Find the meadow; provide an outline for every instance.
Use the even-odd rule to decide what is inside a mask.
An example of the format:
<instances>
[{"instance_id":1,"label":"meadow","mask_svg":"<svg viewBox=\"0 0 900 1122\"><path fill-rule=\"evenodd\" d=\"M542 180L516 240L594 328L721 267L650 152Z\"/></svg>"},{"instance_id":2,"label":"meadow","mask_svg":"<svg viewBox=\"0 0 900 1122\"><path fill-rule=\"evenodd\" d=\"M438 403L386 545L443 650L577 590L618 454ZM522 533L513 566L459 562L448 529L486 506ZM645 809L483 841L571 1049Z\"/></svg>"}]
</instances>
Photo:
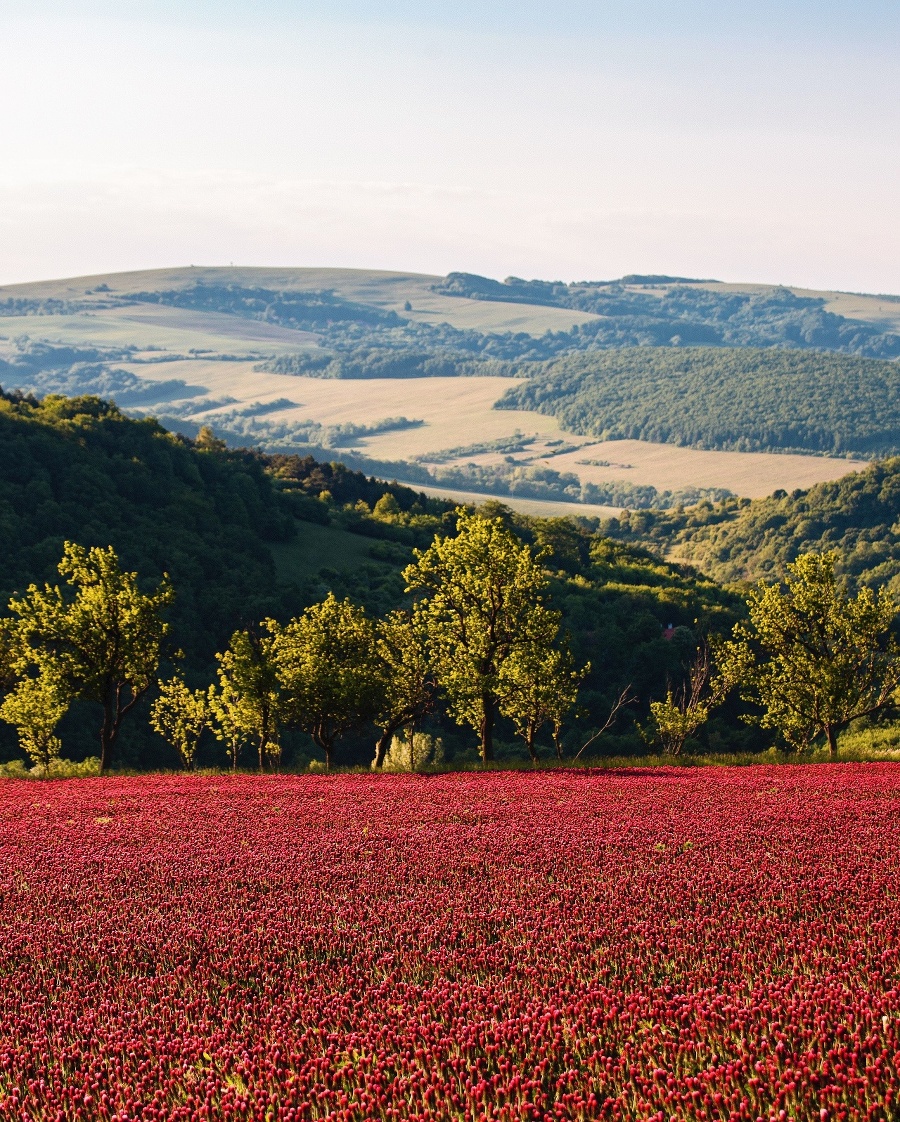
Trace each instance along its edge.
<instances>
[{"instance_id":1,"label":"meadow","mask_svg":"<svg viewBox=\"0 0 900 1122\"><path fill-rule=\"evenodd\" d=\"M900 906L900 774L891 764L411 776L160 777L1 783L0 1116L21 1119L424 1119L883 1120L895 1117L900 1058Z\"/></svg>"}]
</instances>

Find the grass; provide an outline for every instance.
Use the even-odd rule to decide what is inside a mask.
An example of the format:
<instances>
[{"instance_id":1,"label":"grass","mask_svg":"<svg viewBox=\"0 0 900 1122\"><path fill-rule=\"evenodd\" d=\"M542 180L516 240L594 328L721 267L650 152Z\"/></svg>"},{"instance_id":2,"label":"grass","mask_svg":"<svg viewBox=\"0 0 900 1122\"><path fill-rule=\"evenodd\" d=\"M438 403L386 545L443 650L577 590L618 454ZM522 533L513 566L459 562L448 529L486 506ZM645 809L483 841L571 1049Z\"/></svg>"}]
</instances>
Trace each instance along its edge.
<instances>
[{"instance_id":1,"label":"grass","mask_svg":"<svg viewBox=\"0 0 900 1122\"><path fill-rule=\"evenodd\" d=\"M291 542L270 545L279 579L283 581L291 581L297 574L306 575L327 568L339 571L352 571L358 569L362 562L374 563L370 551L373 540L336 528L303 522L298 524L298 537Z\"/></svg>"},{"instance_id":2,"label":"grass","mask_svg":"<svg viewBox=\"0 0 900 1122\"><path fill-rule=\"evenodd\" d=\"M784 765L789 766L835 764L900 762L900 746L895 750L870 748L841 748L838 760L832 761L826 749L800 754L772 750L760 753L748 753L670 756L663 755L607 756L558 761L548 757L534 764L526 760L507 759L487 764L468 760L420 767L415 773L423 776L459 773L486 773L520 771L599 770L604 771L715 768ZM0 779L52 780L96 777L99 773L97 759L82 761L56 760L47 776L38 768L30 768L18 760L0 765ZM302 760L298 764L279 767L278 775L325 774L324 764L319 760ZM186 774L180 769L157 769L149 773L124 768L111 771L110 776L157 774ZM364 765L332 767L331 775L372 774L371 767ZM199 776L225 776L233 774L231 768L202 767L190 773ZM254 768L239 767L237 775L257 774ZM396 770L386 771L385 775L409 774Z\"/></svg>"}]
</instances>

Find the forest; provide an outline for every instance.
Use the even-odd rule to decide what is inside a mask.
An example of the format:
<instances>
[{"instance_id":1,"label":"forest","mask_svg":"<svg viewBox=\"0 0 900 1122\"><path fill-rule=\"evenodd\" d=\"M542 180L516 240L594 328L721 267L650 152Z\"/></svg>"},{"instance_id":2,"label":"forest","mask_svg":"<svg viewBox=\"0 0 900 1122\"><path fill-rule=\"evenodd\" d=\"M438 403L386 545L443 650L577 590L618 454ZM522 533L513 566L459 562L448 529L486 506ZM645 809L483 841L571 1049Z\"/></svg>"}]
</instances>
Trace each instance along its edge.
<instances>
[{"instance_id":1,"label":"forest","mask_svg":"<svg viewBox=\"0 0 900 1122\"><path fill-rule=\"evenodd\" d=\"M868 658L884 682L893 664L894 610L879 590L895 581L897 560L877 542L891 539L900 500L900 460L886 461L838 482L765 500L699 504L687 510L628 512L610 521L530 518L493 501L471 511L309 456L229 450L208 428L192 438L169 433L154 420L133 420L101 398L30 397L15 392L0 397L0 596L8 606L0 631L6 637L0 750L7 761L22 760L23 730L39 714L38 741L75 761L94 755L101 694L83 685L62 697L54 682L97 679L60 668L60 634L91 615L98 588L116 588L148 626L133 649L152 661L129 705L127 723L106 714L116 736L104 749L119 768L247 764L254 736L261 766L277 747L277 766L306 767L321 759L342 766L367 766L377 738L383 758L406 732L411 756L426 760L439 744L442 764L459 766L483 759L573 758L595 741L594 753L636 755L652 750L759 751L777 743L802 748L827 731L814 722L786 723L763 697L767 682L747 669L761 644L747 629L761 612L793 610L789 585L836 599L835 619L851 612L853 635L874 637L853 654L852 681ZM449 617L443 610L455 551L486 536L497 556L488 562L477 548L461 566L463 598L477 606L508 595L483 591L471 598L471 573L508 571L512 585L524 579L527 595L508 615L511 637L490 680L490 748L485 749L484 696L474 701L463 685L479 677L460 657L458 639L434 647ZM310 718L312 667L323 684L361 682L352 719L317 723ZM740 577L742 556L759 556L762 575L787 579L789 594L718 583L684 560ZM253 690L276 678L280 709L246 707ZM829 639L828 673L843 665L846 630ZM386 714L385 699L398 696L400 722ZM186 727L219 731L186 741ZM345 650L354 649L353 664L338 672ZM424 690L410 699L407 687L418 681ZM76 591L59 589L60 574ZM834 696L851 695L844 682Z\"/></svg>"},{"instance_id":2,"label":"forest","mask_svg":"<svg viewBox=\"0 0 900 1122\"><path fill-rule=\"evenodd\" d=\"M900 514L900 458L890 458L836 480L789 493L782 491L754 500L731 498L719 503L701 502L688 509L660 511L629 511L599 524L600 532L614 540L675 556L691 563L720 581L728 582L783 578L788 564L805 552L835 550L839 575L853 587L887 588L900 596L900 548L896 539Z\"/></svg>"},{"instance_id":3,"label":"forest","mask_svg":"<svg viewBox=\"0 0 900 1122\"><path fill-rule=\"evenodd\" d=\"M900 451L900 366L890 361L782 349L681 347L677 348L631 348L568 356L551 363L524 369L527 379L512 385L496 408L532 409L556 416L567 430L606 439L638 439L713 449L748 451L793 450L867 456L893 455Z\"/></svg>"}]
</instances>

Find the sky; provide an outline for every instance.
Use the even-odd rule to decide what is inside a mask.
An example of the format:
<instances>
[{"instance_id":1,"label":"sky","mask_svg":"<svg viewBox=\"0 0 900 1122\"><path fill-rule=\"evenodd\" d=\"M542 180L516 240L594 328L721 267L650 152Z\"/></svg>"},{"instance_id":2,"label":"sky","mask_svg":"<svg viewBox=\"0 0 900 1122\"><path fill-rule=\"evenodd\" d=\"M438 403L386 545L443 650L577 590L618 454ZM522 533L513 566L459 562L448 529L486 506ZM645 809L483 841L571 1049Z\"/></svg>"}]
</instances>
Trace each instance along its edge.
<instances>
[{"instance_id":1,"label":"sky","mask_svg":"<svg viewBox=\"0 0 900 1122\"><path fill-rule=\"evenodd\" d=\"M572 281L652 273L900 294L900 5L894 0L714 0L453 0L70 0L0 0L0 283L189 264L358 267L444 274L452 270Z\"/></svg>"}]
</instances>

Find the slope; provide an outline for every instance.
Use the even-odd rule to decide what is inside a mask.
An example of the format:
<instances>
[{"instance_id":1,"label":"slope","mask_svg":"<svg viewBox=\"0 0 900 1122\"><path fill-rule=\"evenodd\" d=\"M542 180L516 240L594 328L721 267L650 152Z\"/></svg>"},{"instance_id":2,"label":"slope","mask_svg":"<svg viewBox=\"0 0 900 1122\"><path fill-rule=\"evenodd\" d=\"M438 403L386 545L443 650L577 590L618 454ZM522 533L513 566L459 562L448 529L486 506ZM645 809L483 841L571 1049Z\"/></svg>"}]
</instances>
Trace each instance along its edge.
<instances>
[{"instance_id":1,"label":"slope","mask_svg":"<svg viewBox=\"0 0 900 1122\"><path fill-rule=\"evenodd\" d=\"M900 597L900 457L875 463L842 479L786 494L783 490L759 500L732 500L719 504L703 503L690 510L678 511L625 513L602 524L602 531L615 539L661 551L690 563L721 582L782 578L788 564L803 552L837 550L840 573L855 585L887 587Z\"/></svg>"}]
</instances>

